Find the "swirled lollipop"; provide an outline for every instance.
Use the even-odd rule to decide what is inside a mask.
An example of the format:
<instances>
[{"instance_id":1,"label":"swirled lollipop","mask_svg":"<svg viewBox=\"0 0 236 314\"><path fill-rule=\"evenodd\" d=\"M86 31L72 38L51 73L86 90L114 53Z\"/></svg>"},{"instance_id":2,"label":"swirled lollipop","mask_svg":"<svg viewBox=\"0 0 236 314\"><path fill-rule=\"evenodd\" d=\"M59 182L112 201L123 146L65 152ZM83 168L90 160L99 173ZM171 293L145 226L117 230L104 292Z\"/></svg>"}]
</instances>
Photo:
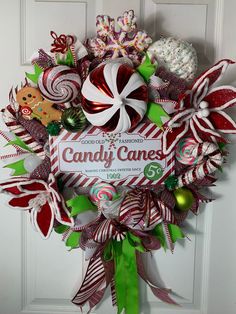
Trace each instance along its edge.
<instances>
[{"instance_id":1,"label":"swirled lollipop","mask_svg":"<svg viewBox=\"0 0 236 314\"><path fill-rule=\"evenodd\" d=\"M93 203L96 203L102 200L112 200L117 193L116 189L111 185L105 182L101 182L99 183L95 183L97 184L93 185L89 193L90 198Z\"/></svg>"},{"instance_id":2,"label":"swirled lollipop","mask_svg":"<svg viewBox=\"0 0 236 314\"><path fill-rule=\"evenodd\" d=\"M52 67L45 70L39 77L38 83L38 87L41 93L45 98L54 103L64 103L69 102L75 99L78 95L80 91L81 84L81 80L79 75L76 70L64 65L60 65L58 66Z\"/></svg>"},{"instance_id":3,"label":"swirled lollipop","mask_svg":"<svg viewBox=\"0 0 236 314\"><path fill-rule=\"evenodd\" d=\"M191 165L195 164L200 161L203 157L201 157L203 156L198 154L198 144L193 138L189 137L180 140L176 149L176 159L181 163L187 165Z\"/></svg>"}]
</instances>

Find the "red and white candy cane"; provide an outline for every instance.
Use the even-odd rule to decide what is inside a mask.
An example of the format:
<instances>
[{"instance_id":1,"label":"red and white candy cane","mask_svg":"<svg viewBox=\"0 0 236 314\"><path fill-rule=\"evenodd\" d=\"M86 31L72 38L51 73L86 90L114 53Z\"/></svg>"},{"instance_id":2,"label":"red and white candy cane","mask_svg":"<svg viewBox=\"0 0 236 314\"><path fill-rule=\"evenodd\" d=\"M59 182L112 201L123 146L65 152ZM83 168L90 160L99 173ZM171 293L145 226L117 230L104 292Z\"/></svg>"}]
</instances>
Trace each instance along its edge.
<instances>
[{"instance_id":1,"label":"red and white candy cane","mask_svg":"<svg viewBox=\"0 0 236 314\"><path fill-rule=\"evenodd\" d=\"M205 176L210 174L216 171L223 164L224 158L219 148L216 144L210 142L198 143L196 142L194 146L192 143L192 153L194 157L199 157L198 162L195 166L188 170L183 174L178 177L177 187L181 187L192 183L196 180L202 180Z\"/></svg>"}]
</instances>

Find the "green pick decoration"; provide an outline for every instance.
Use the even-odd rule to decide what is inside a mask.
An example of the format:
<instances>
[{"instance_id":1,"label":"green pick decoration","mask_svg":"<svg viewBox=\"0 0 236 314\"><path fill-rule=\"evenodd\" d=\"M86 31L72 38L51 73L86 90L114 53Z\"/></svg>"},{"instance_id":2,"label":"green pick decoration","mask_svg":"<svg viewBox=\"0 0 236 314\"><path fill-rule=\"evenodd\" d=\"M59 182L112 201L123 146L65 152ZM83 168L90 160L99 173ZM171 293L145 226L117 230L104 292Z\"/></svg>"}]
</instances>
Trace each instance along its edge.
<instances>
[{"instance_id":1,"label":"green pick decoration","mask_svg":"<svg viewBox=\"0 0 236 314\"><path fill-rule=\"evenodd\" d=\"M136 250L130 243L127 236L123 241L113 241L112 243L114 252L115 270L115 284L117 303L118 310L117 313L121 314L124 309L126 314L139 314L139 299L138 278L136 256Z\"/></svg>"},{"instance_id":2,"label":"green pick decoration","mask_svg":"<svg viewBox=\"0 0 236 314\"><path fill-rule=\"evenodd\" d=\"M178 180L176 176L174 175L170 175L165 181L164 183L168 190L174 190L177 186Z\"/></svg>"},{"instance_id":3,"label":"green pick decoration","mask_svg":"<svg viewBox=\"0 0 236 314\"><path fill-rule=\"evenodd\" d=\"M173 243L177 243L175 242L179 239L181 239L185 238L185 236L181 229L180 228L180 227L174 224L168 224L168 229L171 236L171 239Z\"/></svg>"},{"instance_id":4,"label":"green pick decoration","mask_svg":"<svg viewBox=\"0 0 236 314\"><path fill-rule=\"evenodd\" d=\"M74 60L73 55L70 48L69 48L66 55L65 59L61 59L58 55L57 58L57 64L64 65L66 65L72 67L74 66Z\"/></svg>"},{"instance_id":5,"label":"green pick decoration","mask_svg":"<svg viewBox=\"0 0 236 314\"><path fill-rule=\"evenodd\" d=\"M8 142L5 146L14 145L15 145L29 152L34 153L34 151L29 148L20 138L16 136L16 139Z\"/></svg>"},{"instance_id":6,"label":"green pick decoration","mask_svg":"<svg viewBox=\"0 0 236 314\"><path fill-rule=\"evenodd\" d=\"M35 62L34 67L34 73L31 74L26 72L26 74L25 72L27 78L36 84L38 83L38 80L40 75L43 71Z\"/></svg>"},{"instance_id":7,"label":"green pick decoration","mask_svg":"<svg viewBox=\"0 0 236 314\"><path fill-rule=\"evenodd\" d=\"M69 200L66 202L67 206L71 207L71 217L75 216L86 211L91 210L97 210L97 208L90 200L88 196L84 195L79 195L74 198Z\"/></svg>"},{"instance_id":8,"label":"green pick decoration","mask_svg":"<svg viewBox=\"0 0 236 314\"><path fill-rule=\"evenodd\" d=\"M68 238L67 238L66 242L66 246L71 248L72 249L78 247L80 242L81 232L72 232Z\"/></svg>"},{"instance_id":9,"label":"green pick decoration","mask_svg":"<svg viewBox=\"0 0 236 314\"><path fill-rule=\"evenodd\" d=\"M4 168L9 168L14 170L14 174L13 172L12 176L18 176L23 175L28 173L24 166L24 159L22 160L20 160L9 164L4 166Z\"/></svg>"},{"instance_id":10,"label":"green pick decoration","mask_svg":"<svg viewBox=\"0 0 236 314\"><path fill-rule=\"evenodd\" d=\"M55 136L59 135L61 128L61 124L59 122L53 121L55 122L49 122L46 128L47 131L49 135L54 136Z\"/></svg>"},{"instance_id":11,"label":"green pick decoration","mask_svg":"<svg viewBox=\"0 0 236 314\"><path fill-rule=\"evenodd\" d=\"M139 73L143 78L147 83L148 81L153 74L155 73L157 66L157 64L153 64L148 54L147 53L144 62L140 64L137 68L137 70Z\"/></svg>"},{"instance_id":12,"label":"green pick decoration","mask_svg":"<svg viewBox=\"0 0 236 314\"><path fill-rule=\"evenodd\" d=\"M162 128L164 123L170 119L169 115L166 112L162 107L161 105L154 102L149 102L147 105L147 110L146 115L150 121L154 123L160 128Z\"/></svg>"}]
</instances>

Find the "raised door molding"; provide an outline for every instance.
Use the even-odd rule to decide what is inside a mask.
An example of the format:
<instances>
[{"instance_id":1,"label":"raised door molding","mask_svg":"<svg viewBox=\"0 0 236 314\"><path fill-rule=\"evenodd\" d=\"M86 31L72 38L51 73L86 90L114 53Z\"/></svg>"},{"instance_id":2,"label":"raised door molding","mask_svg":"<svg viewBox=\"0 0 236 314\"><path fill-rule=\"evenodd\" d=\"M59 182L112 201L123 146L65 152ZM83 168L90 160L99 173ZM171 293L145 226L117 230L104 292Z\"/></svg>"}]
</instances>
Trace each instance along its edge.
<instances>
[{"instance_id":1,"label":"raised door molding","mask_svg":"<svg viewBox=\"0 0 236 314\"><path fill-rule=\"evenodd\" d=\"M83 41L87 37L92 36L95 32L95 18L97 14L101 13L102 0L25 0L21 0L21 13L20 11L21 19L20 18L21 36L20 40L21 48L21 65L29 65L31 56L40 48L50 49L50 31L52 30L59 34L65 33L66 34L74 34L78 39Z\"/></svg>"},{"instance_id":2,"label":"raised door molding","mask_svg":"<svg viewBox=\"0 0 236 314\"><path fill-rule=\"evenodd\" d=\"M200 66L212 64L220 54L222 38L223 3L225 2L222 0L146 0L140 0L141 23L143 27L155 40L163 36L172 36L184 39L192 43L197 50L199 59Z\"/></svg>"}]
</instances>

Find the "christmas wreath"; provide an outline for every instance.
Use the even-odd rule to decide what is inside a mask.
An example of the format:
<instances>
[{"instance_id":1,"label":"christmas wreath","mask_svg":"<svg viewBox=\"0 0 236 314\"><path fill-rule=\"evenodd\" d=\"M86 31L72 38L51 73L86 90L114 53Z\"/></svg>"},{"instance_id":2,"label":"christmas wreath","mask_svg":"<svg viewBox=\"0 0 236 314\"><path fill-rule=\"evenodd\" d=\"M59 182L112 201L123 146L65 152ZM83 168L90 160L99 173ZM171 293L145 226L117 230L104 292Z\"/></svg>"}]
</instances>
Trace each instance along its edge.
<instances>
[{"instance_id":1,"label":"christmas wreath","mask_svg":"<svg viewBox=\"0 0 236 314\"><path fill-rule=\"evenodd\" d=\"M176 240L186 238L180 227L190 211L197 215L200 203L212 200L201 193L216 182L215 171L221 170L226 154L227 134L236 133L236 124L225 111L236 104L236 88L229 86L216 86L232 60L221 60L197 77L197 54L192 45L185 41L173 38L161 38L154 43L145 31L138 30L134 13L131 9L116 20L106 15L98 16L96 22L97 32L96 37L87 40L82 44L73 36L51 32L52 41L50 53L41 49L32 57L33 73L27 73L23 83L9 92L9 103L2 111L2 115L9 132L0 131L1 135L14 150L12 154L1 155L1 159L12 172L12 176L0 184L1 192L9 195L9 205L29 212L33 226L46 240L53 231L61 235L65 245L71 249L82 248L88 267L82 283L72 302L82 308L87 303L90 310L102 300L106 288L110 286L113 304L119 313L139 314L139 299L138 280L139 276L148 284L156 297L167 303L177 304L171 297L171 290L158 286L149 275L143 256L161 248L173 251Z\"/></svg>"}]
</instances>

